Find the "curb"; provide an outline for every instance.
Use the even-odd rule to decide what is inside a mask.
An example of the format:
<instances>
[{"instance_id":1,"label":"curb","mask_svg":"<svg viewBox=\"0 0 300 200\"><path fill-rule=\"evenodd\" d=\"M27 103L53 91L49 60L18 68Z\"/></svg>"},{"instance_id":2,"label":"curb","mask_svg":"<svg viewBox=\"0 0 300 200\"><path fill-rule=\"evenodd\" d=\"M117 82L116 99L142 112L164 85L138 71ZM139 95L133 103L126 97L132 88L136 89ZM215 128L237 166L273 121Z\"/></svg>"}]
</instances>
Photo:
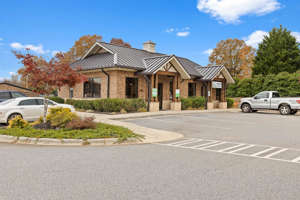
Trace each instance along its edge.
<instances>
[{"instance_id":1,"label":"curb","mask_svg":"<svg viewBox=\"0 0 300 200\"><path fill-rule=\"evenodd\" d=\"M64 139L44 138L38 138L20 137L5 135L0 135L0 143L21 144L31 145L48 146L100 146L108 146L120 144L124 143L118 143L118 138L111 138L91 139L84 140L82 139ZM136 144L140 143L134 138L129 138L128 141L124 142L125 145L126 144L131 143Z\"/></svg>"}]
</instances>

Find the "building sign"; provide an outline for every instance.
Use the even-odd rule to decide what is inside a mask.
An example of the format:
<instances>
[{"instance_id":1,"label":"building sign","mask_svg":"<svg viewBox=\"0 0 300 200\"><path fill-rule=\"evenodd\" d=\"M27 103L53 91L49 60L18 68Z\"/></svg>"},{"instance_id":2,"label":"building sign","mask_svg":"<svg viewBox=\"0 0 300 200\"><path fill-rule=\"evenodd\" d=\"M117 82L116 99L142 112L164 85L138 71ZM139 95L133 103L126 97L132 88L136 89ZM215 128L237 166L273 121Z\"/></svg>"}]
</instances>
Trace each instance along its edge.
<instances>
[{"instance_id":1,"label":"building sign","mask_svg":"<svg viewBox=\"0 0 300 200\"><path fill-rule=\"evenodd\" d=\"M222 87L222 82L212 81L212 88L216 88L221 89Z\"/></svg>"},{"instance_id":2,"label":"building sign","mask_svg":"<svg viewBox=\"0 0 300 200\"><path fill-rule=\"evenodd\" d=\"M211 92L209 90L208 92L208 97L212 96L211 95Z\"/></svg>"},{"instance_id":3,"label":"building sign","mask_svg":"<svg viewBox=\"0 0 300 200\"><path fill-rule=\"evenodd\" d=\"M152 88L152 97L156 98L158 94L157 89L158 88Z\"/></svg>"},{"instance_id":4,"label":"building sign","mask_svg":"<svg viewBox=\"0 0 300 200\"><path fill-rule=\"evenodd\" d=\"M180 89L176 89L176 98L179 98L180 96Z\"/></svg>"}]
</instances>

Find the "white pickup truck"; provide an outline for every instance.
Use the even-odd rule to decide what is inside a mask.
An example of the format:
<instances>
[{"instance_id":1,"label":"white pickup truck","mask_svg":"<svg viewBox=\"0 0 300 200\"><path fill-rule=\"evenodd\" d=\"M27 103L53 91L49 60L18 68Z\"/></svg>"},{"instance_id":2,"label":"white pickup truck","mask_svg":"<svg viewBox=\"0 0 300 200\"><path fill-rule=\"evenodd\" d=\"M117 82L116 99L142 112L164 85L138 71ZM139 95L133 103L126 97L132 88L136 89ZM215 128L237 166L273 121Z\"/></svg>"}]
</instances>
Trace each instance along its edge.
<instances>
[{"instance_id":1,"label":"white pickup truck","mask_svg":"<svg viewBox=\"0 0 300 200\"><path fill-rule=\"evenodd\" d=\"M291 98L293 97L291 97L281 98L278 92L276 91L264 91L259 93L253 97L249 98L242 98L240 102L240 107L243 113L255 112L258 110L279 110L282 115L296 114L299 109L300 111L300 97Z\"/></svg>"}]
</instances>

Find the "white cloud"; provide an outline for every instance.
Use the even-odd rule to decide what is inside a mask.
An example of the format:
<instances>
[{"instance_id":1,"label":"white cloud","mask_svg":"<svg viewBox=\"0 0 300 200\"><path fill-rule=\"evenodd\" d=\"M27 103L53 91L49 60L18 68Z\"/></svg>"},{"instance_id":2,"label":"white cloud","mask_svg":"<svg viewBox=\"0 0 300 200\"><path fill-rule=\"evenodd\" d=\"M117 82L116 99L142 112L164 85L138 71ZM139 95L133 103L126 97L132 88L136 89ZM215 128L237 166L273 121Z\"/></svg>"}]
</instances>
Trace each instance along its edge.
<instances>
[{"instance_id":1,"label":"white cloud","mask_svg":"<svg viewBox=\"0 0 300 200\"><path fill-rule=\"evenodd\" d=\"M299 44L300 42L300 32L291 32L291 36L292 34L296 39Z\"/></svg>"},{"instance_id":2,"label":"white cloud","mask_svg":"<svg viewBox=\"0 0 300 200\"><path fill-rule=\"evenodd\" d=\"M40 44L36 46L31 44L24 45L20 43L16 42L12 43L11 42L10 46L15 49L30 49L30 50L35 52L39 54L45 54L50 52L49 50L45 50L43 49L43 45Z\"/></svg>"},{"instance_id":3,"label":"white cloud","mask_svg":"<svg viewBox=\"0 0 300 200\"><path fill-rule=\"evenodd\" d=\"M269 35L269 33L261 30L258 30L252 33L248 36L242 39L245 40L246 44L253 47L253 48L257 48L259 43L261 43L263 41L264 37Z\"/></svg>"},{"instance_id":4,"label":"white cloud","mask_svg":"<svg viewBox=\"0 0 300 200\"><path fill-rule=\"evenodd\" d=\"M186 31L182 32L177 32L177 34L176 35L180 37L186 37L191 33L189 31Z\"/></svg>"},{"instance_id":5,"label":"white cloud","mask_svg":"<svg viewBox=\"0 0 300 200\"><path fill-rule=\"evenodd\" d=\"M10 76L17 75L17 73L15 72L9 72Z\"/></svg>"},{"instance_id":6,"label":"white cloud","mask_svg":"<svg viewBox=\"0 0 300 200\"><path fill-rule=\"evenodd\" d=\"M262 42L265 36L268 36L269 34L268 32L260 30L258 30L252 33L248 36L242 39L245 40L246 44L253 47L254 48L258 48L258 44ZM291 36L292 35L296 38L297 42L299 42L300 44L300 32L291 32Z\"/></svg>"},{"instance_id":7,"label":"white cloud","mask_svg":"<svg viewBox=\"0 0 300 200\"><path fill-rule=\"evenodd\" d=\"M58 53L61 51L53 50L51 53L53 57Z\"/></svg>"},{"instance_id":8,"label":"white cloud","mask_svg":"<svg viewBox=\"0 0 300 200\"><path fill-rule=\"evenodd\" d=\"M214 50L210 48L210 49L205 50L203 53L209 56L210 56L213 51Z\"/></svg>"},{"instance_id":9,"label":"white cloud","mask_svg":"<svg viewBox=\"0 0 300 200\"><path fill-rule=\"evenodd\" d=\"M4 81L6 78L2 77L0 77L0 82Z\"/></svg>"},{"instance_id":10,"label":"white cloud","mask_svg":"<svg viewBox=\"0 0 300 200\"><path fill-rule=\"evenodd\" d=\"M281 6L278 0L198 0L197 7L199 11L207 13L221 21L228 23L236 23L240 22L240 17L243 16L253 14L258 16L267 14L272 12L280 8Z\"/></svg>"},{"instance_id":11,"label":"white cloud","mask_svg":"<svg viewBox=\"0 0 300 200\"><path fill-rule=\"evenodd\" d=\"M2 39L4 38L0 38L0 41L4 40Z\"/></svg>"},{"instance_id":12,"label":"white cloud","mask_svg":"<svg viewBox=\"0 0 300 200\"><path fill-rule=\"evenodd\" d=\"M174 28L170 28L166 30L167 33L171 33L175 31L175 29Z\"/></svg>"}]
</instances>

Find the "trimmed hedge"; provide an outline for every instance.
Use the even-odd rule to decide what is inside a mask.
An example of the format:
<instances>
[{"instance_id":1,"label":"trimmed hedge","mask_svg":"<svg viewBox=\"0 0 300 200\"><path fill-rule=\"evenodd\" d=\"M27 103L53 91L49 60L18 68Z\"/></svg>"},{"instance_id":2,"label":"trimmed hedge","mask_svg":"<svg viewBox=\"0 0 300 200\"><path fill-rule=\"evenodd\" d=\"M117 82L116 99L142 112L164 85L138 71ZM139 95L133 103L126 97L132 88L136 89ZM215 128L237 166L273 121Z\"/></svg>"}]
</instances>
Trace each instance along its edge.
<instances>
[{"instance_id":1,"label":"trimmed hedge","mask_svg":"<svg viewBox=\"0 0 300 200\"><path fill-rule=\"evenodd\" d=\"M300 75L300 71L294 73L282 72L276 75L272 74L266 76L260 75L255 76L252 78L248 78L241 80L236 80L236 84L230 84L227 89L227 97L250 97L262 91L274 91L274 90L279 92L281 96L288 96L293 97L300 96L300 81L299 83Z\"/></svg>"},{"instance_id":2,"label":"trimmed hedge","mask_svg":"<svg viewBox=\"0 0 300 200\"><path fill-rule=\"evenodd\" d=\"M64 104L64 99L56 96L52 96L52 97L47 98L55 102L60 104Z\"/></svg>"},{"instance_id":3,"label":"trimmed hedge","mask_svg":"<svg viewBox=\"0 0 300 200\"><path fill-rule=\"evenodd\" d=\"M206 101L204 97L191 97L187 98L181 98L181 106L182 110L193 109L201 109L205 107L205 103Z\"/></svg>"},{"instance_id":4,"label":"trimmed hedge","mask_svg":"<svg viewBox=\"0 0 300 200\"><path fill-rule=\"evenodd\" d=\"M227 108L232 108L234 103L234 99L229 98L225 99L227 100Z\"/></svg>"},{"instance_id":5,"label":"trimmed hedge","mask_svg":"<svg viewBox=\"0 0 300 200\"><path fill-rule=\"evenodd\" d=\"M146 104L144 100L140 99L108 99L88 100L78 100L68 99L65 103L72 105L76 108L79 109L90 110L94 110L98 112L121 112L121 110L125 110L127 112L137 112L137 111L146 109Z\"/></svg>"}]
</instances>

